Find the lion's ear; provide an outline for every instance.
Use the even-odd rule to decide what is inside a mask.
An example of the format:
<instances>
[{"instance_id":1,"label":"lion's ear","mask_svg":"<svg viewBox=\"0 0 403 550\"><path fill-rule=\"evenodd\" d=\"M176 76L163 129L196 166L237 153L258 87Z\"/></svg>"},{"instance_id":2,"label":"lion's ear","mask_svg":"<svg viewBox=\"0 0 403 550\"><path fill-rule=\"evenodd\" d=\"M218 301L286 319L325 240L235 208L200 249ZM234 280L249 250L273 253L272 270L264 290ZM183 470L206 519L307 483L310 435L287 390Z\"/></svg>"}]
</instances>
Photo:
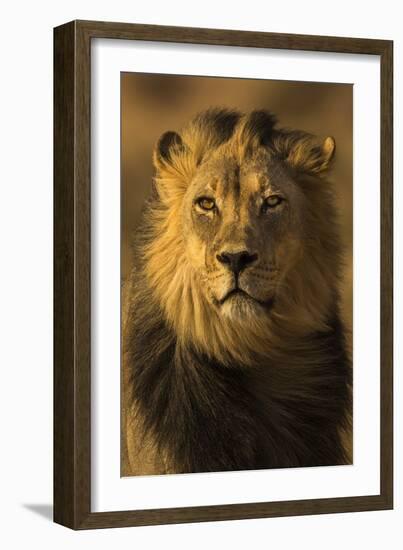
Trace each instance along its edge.
<instances>
[{"instance_id":1,"label":"lion's ear","mask_svg":"<svg viewBox=\"0 0 403 550\"><path fill-rule=\"evenodd\" d=\"M330 169L335 153L336 145L333 137L326 137L323 141L319 142L312 136L308 135L300 135L296 133L286 137L283 147L285 146L285 160L298 170L319 175L324 173Z\"/></svg>"},{"instance_id":2,"label":"lion's ear","mask_svg":"<svg viewBox=\"0 0 403 550\"><path fill-rule=\"evenodd\" d=\"M321 172L329 169L334 158L336 148L336 144L335 139L331 136L327 136L324 140L320 146L320 160L316 169Z\"/></svg>"},{"instance_id":3,"label":"lion's ear","mask_svg":"<svg viewBox=\"0 0 403 550\"><path fill-rule=\"evenodd\" d=\"M181 136L177 133L173 131L167 131L160 137L154 150L153 159L155 168L159 171L166 169L170 167L175 153L179 153L184 151L184 145Z\"/></svg>"},{"instance_id":4,"label":"lion's ear","mask_svg":"<svg viewBox=\"0 0 403 550\"><path fill-rule=\"evenodd\" d=\"M335 153L335 141L333 137L326 137L323 141L318 143L317 140L312 138L306 141L302 142L300 152L298 144L295 152L296 160L301 162L301 168L306 171L316 174L320 174L323 173L329 169Z\"/></svg>"}]
</instances>

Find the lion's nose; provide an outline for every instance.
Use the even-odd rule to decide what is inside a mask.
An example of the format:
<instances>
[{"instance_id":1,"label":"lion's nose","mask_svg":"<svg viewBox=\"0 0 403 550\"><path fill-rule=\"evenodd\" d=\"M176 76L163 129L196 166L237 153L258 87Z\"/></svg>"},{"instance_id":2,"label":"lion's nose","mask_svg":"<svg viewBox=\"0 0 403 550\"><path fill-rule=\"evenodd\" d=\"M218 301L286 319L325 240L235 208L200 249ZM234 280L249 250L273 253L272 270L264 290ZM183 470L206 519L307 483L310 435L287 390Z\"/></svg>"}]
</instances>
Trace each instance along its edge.
<instances>
[{"instance_id":1,"label":"lion's nose","mask_svg":"<svg viewBox=\"0 0 403 550\"><path fill-rule=\"evenodd\" d=\"M217 255L217 259L220 263L228 265L229 269L235 273L233 274L238 274L245 268L257 260L258 256L257 254L250 254L247 250L234 253L225 251Z\"/></svg>"}]
</instances>

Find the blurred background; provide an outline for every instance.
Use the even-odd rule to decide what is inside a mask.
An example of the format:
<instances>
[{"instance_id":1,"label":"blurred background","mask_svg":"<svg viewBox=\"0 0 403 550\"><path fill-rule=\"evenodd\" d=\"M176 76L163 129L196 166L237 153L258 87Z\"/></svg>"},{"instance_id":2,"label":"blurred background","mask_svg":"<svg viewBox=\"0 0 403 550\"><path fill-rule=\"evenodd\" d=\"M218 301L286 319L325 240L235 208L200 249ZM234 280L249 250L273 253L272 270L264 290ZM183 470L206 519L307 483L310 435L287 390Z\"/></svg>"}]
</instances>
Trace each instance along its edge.
<instances>
[{"instance_id":1,"label":"blurred background","mask_svg":"<svg viewBox=\"0 0 403 550\"><path fill-rule=\"evenodd\" d=\"M268 109L278 117L279 125L303 130L324 137L331 135L336 139L336 160L331 177L336 191L342 229L342 237L345 248L345 265L343 283L341 288L343 314L347 327L352 328L352 251L353 189L352 185L353 147L353 87L349 84L336 84L305 82L260 80L133 73L122 73L121 80L122 227L122 277L126 278L132 266L130 242L139 221L144 201L150 192L153 174L152 155L153 148L160 135L167 130L179 131L198 111L217 106L247 111L258 109Z\"/></svg>"}]
</instances>

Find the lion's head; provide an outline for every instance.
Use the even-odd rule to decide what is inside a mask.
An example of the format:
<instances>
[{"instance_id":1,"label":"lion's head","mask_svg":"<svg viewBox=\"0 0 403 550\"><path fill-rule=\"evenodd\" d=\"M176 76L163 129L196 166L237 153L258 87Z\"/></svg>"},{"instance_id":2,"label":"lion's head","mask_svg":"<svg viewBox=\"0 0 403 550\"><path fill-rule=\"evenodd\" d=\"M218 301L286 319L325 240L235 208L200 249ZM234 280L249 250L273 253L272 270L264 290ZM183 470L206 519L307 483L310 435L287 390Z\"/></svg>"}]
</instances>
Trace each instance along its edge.
<instances>
[{"instance_id":1,"label":"lion's head","mask_svg":"<svg viewBox=\"0 0 403 550\"><path fill-rule=\"evenodd\" d=\"M329 317L329 310L336 302L339 261L339 242L331 191L324 177L334 155L335 145L332 137L321 141L303 132L277 129L275 117L264 111L255 111L248 115L226 110L210 110L200 115L181 133L167 132L160 138L154 153L156 193L148 212L150 237L144 253L146 274L150 286L179 338L221 358L231 355L248 362L248 356L275 342L280 333L308 333L323 328Z\"/></svg>"}]
</instances>

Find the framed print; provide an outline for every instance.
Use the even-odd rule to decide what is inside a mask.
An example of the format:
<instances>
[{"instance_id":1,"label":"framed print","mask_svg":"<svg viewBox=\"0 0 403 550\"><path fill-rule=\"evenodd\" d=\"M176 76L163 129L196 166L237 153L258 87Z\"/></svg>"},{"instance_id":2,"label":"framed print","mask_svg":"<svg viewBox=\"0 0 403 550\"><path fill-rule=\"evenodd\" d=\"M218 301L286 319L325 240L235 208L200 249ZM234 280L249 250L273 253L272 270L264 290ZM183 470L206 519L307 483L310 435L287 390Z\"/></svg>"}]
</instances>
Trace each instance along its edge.
<instances>
[{"instance_id":1,"label":"framed print","mask_svg":"<svg viewBox=\"0 0 403 550\"><path fill-rule=\"evenodd\" d=\"M74 21L54 29L55 322L54 327L54 521L74 529L81 529L390 509L393 505L392 288L392 41L295 35L81 21Z\"/></svg>"}]
</instances>

